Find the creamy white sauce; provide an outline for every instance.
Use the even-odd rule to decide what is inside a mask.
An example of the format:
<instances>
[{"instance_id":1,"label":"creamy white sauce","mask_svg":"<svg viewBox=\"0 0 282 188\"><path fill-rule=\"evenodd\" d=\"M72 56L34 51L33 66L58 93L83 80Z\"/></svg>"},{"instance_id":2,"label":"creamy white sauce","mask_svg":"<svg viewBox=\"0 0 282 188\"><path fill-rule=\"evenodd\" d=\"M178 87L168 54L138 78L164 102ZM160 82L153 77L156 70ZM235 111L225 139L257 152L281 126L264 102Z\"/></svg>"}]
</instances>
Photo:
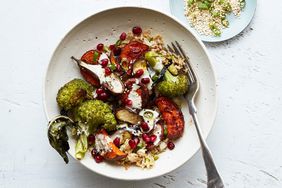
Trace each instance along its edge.
<instances>
[{"instance_id":1,"label":"creamy white sauce","mask_svg":"<svg viewBox=\"0 0 282 188\"><path fill-rule=\"evenodd\" d=\"M157 136L157 137L154 143L152 143L156 146L160 144L162 133L162 129L161 125L157 124L156 123L155 128L153 132L153 134Z\"/></svg>"},{"instance_id":2,"label":"creamy white sauce","mask_svg":"<svg viewBox=\"0 0 282 188\"><path fill-rule=\"evenodd\" d=\"M130 91L130 92L128 96L128 99L132 101L132 105L131 107L135 109L141 109L142 105L142 99L140 95L135 91L137 90L134 90Z\"/></svg>"},{"instance_id":3,"label":"creamy white sauce","mask_svg":"<svg viewBox=\"0 0 282 188\"><path fill-rule=\"evenodd\" d=\"M145 70L143 74L138 80L138 82L141 82L141 79L144 78L149 78L150 82L147 84L146 85L149 90L152 90L152 86L153 82L151 78L150 74L148 70Z\"/></svg>"},{"instance_id":4,"label":"creamy white sauce","mask_svg":"<svg viewBox=\"0 0 282 188\"><path fill-rule=\"evenodd\" d=\"M123 86L121 84L120 80L119 80L116 78L115 77L113 74L113 72L111 76L107 76L105 79L105 80L107 83L112 89L115 93L122 93L123 91Z\"/></svg>"},{"instance_id":5,"label":"creamy white sauce","mask_svg":"<svg viewBox=\"0 0 282 188\"><path fill-rule=\"evenodd\" d=\"M156 123L159 119L158 116L159 118L159 113L157 111L149 109L144 109L140 111L139 114L139 115L143 117L144 121L148 124L149 128L149 131L146 132L148 132L152 130L154 127ZM152 113L153 115L153 116L149 118L150 117L146 117L145 113L147 112Z\"/></svg>"},{"instance_id":6,"label":"creamy white sauce","mask_svg":"<svg viewBox=\"0 0 282 188\"><path fill-rule=\"evenodd\" d=\"M111 139L110 137L103 134L96 134L95 137L95 148L97 151L98 152L102 154L100 155L102 155L112 150L109 144L109 143L113 141Z\"/></svg>"},{"instance_id":7,"label":"creamy white sauce","mask_svg":"<svg viewBox=\"0 0 282 188\"><path fill-rule=\"evenodd\" d=\"M163 58L161 57L156 57L157 62L156 63L154 67L152 68L160 72L164 66L162 60L163 62Z\"/></svg>"},{"instance_id":8,"label":"creamy white sauce","mask_svg":"<svg viewBox=\"0 0 282 188\"><path fill-rule=\"evenodd\" d=\"M82 61L80 65L85 68L94 73L99 78L100 82L101 83L105 82L106 77L105 76L105 71L103 67L102 69L102 66L98 64L96 65L91 64L87 64L83 62Z\"/></svg>"},{"instance_id":9,"label":"creamy white sauce","mask_svg":"<svg viewBox=\"0 0 282 188\"><path fill-rule=\"evenodd\" d=\"M101 61L104 59L108 59L109 64L110 62L110 60L108 56L104 53L102 53L99 58L98 61L99 64L101 64Z\"/></svg>"},{"instance_id":10,"label":"creamy white sauce","mask_svg":"<svg viewBox=\"0 0 282 188\"><path fill-rule=\"evenodd\" d=\"M124 123L125 124L121 124L117 126L118 129L123 131L127 131L136 136L140 136L142 133L141 131L137 129L137 127L134 128L135 125L132 126L134 127L129 127L128 124Z\"/></svg>"}]
</instances>

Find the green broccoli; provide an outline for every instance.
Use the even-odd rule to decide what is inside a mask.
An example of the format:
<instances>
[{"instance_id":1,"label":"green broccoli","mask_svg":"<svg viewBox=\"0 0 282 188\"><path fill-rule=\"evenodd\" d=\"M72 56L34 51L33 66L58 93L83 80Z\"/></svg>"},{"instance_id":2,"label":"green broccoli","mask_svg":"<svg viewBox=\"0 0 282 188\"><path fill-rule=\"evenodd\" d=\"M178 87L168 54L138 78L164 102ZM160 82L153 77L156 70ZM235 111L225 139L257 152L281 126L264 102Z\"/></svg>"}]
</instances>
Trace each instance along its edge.
<instances>
[{"instance_id":1,"label":"green broccoli","mask_svg":"<svg viewBox=\"0 0 282 188\"><path fill-rule=\"evenodd\" d=\"M93 97L93 93L92 95L93 89L93 87L82 79L73 79L58 90L57 97L56 99L58 104L60 108L67 111L71 109L76 106L82 102L86 99L92 99Z\"/></svg>"},{"instance_id":2,"label":"green broccoli","mask_svg":"<svg viewBox=\"0 0 282 188\"><path fill-rule=\"evenodd\" d=\"M88 128L90 133L94 132L99 126L101 126L107 130L110 131L115 130L117 122L113 113L109 105L99 100L87 100L82 103L75 109L74 114L75 121L79 123L85 124Z\"/></svg>"},{"instance_id":3,"label":"green broccoli","mask_svg":"<svg viewBox=\"0 0 282 188\"><path fill-rule=\"evenodd\" d=\"M164 80L159 83L156 87L157 90L161 95L169 97L174 97L179 96L185 94L188 90L189 83L188 78L189 77L185 74L180 74L176 76L172 75L169 71L166 71L164 76Z\"/></svg>"}]
</instances>

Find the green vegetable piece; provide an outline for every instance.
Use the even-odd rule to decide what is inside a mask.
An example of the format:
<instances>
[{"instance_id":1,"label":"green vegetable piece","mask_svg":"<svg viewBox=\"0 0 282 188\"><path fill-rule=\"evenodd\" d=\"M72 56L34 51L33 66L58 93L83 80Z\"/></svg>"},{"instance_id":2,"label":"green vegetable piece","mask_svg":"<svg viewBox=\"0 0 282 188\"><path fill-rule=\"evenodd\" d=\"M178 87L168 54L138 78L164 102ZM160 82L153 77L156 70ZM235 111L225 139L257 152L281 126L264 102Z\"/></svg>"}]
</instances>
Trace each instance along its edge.
<instances>
[{"instance_id":1,"label":"green vegetable piece","mask_svg":"<svg viewBox=\"0 0 282 188\"><path fill-rule=\"evenodd\" d=\"M164 57L157 53L153 51L148 51L150 52L145 53L145 60L149 62L150 66L157 72L160 72L164 66L162 63L162 60L161 59L165 58Z\"/></svg>"},{"instance_id":2,"label":"green vegetable piece","mask_svg":"<svg viewBox=\"0 0 282 188\"><path fill-rule=\"evenodd\" d=\"M79 137L79 139L77 141L75 148L75 155L76 159L80 160L84 158L85 154L87 151L88 147L88 143L86 134L82 133Z\"/></svg>"},{"instance_id":3,"label":"green vegetable piece","mask_svg":"<svg viewBox=\"0 0 282 188\"><path fill-rule=\"evenodd\" d=\"M92 133L97 130L98 127L101 126L107 130L107 131L111 131L116 130L116 126L117 122L113 113L110 106L102 101L98 100L89 100L82 103L82 104L77 107L74 113L75 121L79 123L84 124L87 128L88 126L89 133Z\"/></svg>"},{"instance_id":4,"label":"green vegetable piece","mask_svg":"<svg viewBox=\"0 0 282 188\"><path fill-rule=\"evenodd\" d=\"M229 23L227 19L223 19L225 20L222 20L222 24L224 27L228 27L229 25Z\"/></svg>"},{"instance_id":5,"label":"green vegetable piece","mask_svg":"<svg viewBox=\"0 0 282 188\"><path fill-rule=\"evenodd\" d=\"M115 46L119 46L120 45L122 41L121 40L117 40L115 44Z\"/></svg>"},{"instance_id":6,"label":"green vegetable piece","mask_svg":"<svg viewBox=\"0 0 282 188\"><path fill-rule=\"evenodd\" d=\"M168 68L168 69L172 75L173 74L174 76L178 75L178 71L176 67L175 68L174 64L171 64Z\"/></svg>"},{"instance_id":7,"label":"green vegetable piece","mask_svg":"<svg viewBox=\"0 0 282 188\"><path fill-rule=\"evenodd\" d=\"M169 71L166 71L164 76L164 80L159 83L156 88L159 93L163 96L170 97L170 98L183 95L184 94L188 91L188 85L189 83L188 78L186 74L177 75L177 76L172 75Z\"/></svg>"},{"instance_id":8,"label":"green vegetable piece","mask_svg":"<svg viewBox=\"0 0 282 188\"><path fill-rule=\"evenodd\" d=\"M73 108L82 102L87 99L92 99L93 97L92 93L93 91L93 87L82 79L73 79L73 80L69 82L59 89L56 99L58 104L60 108L67 111Z\"/></svg>"},{"instance_id":9,"label":"green vegetable piece","mask_svg":"<svg viewBox=\"0 0 282 188\"><path fill-rule=\"evenodd\" d=\"M108 67L113 71L116 70L116 65L112 63L110 64L109 65Z\"/></svg>"},{"instance_id":10,"label":"green vegetable piece","mask_svg":"<svg viewBox=\"0 0 282 188\"><path fill-rule=\"evenodd\" d=\"M94 51L93 60L93 62L97 62L98 61L99 53L96 51Z\"/></svg>"},{"instance_id":11,"label":"green vegetable piece","mask_svg":"<svg viewBox=\"0 0 282 188\"><path fill-rule=\"evenodd\" d=\"M158 75L155 74L152 78L152 79L154 83L157 79L158 81Z\"/></svg>"},{"instance_id":12,"label":"green vegetable piece","mask_svg":"<svg viewBox=\"0 0 282 188\"><path fill-rule=\"evenodd\" d=\"M201 10L208 10L209 8L208 4L201 2L198 3L198 8Z\"/></svg>"},{"instance_id":13,"label":"green vegetable piece","mask_svg":"<svg viewBox=\"0 0 282 188\"><path fill-rule=\"evenodd\" d=\"M69 118L65 116L57 116L54 120L50 121L48 125L48 137L50 145L59 153L66 163L70 162L66 153L69 149L70 148L68 142L68 137L66 128L69 127L73 127L74 125L73 121Z\"/></svg>"}]
</instances>

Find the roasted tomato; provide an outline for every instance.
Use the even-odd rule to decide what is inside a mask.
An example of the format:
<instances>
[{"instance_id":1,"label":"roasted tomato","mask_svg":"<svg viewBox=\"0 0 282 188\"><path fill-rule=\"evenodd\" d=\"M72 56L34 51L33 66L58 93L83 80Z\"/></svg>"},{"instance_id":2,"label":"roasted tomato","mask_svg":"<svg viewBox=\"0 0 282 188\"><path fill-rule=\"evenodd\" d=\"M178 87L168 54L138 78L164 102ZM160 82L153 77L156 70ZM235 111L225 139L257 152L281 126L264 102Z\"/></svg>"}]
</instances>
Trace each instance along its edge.
<instances>
[{"instance_id":1,"label":"roasted tomato","mask_svg":"<svg viewBox=\"0 0 282 188\"><path fill-rule=\"evenodd\" d=\"M184 131L184 126L185 124L183 115L181 111L175 103L171 100L165 97L158 97L155 101L156 104L159 109L163 119L165 122L167 129L167 137L170 139L176 139L182 136Z\"/></svg>"},{"instance_id":2,"label":"roasted tomato","mask_svg":"<svg viewBox=\"0 0 282 188\"><path fill-rule=\"evenodd\" d=\"M121 59L126 59L129 63L132 59L133 60L140 58L147 50L148 52L149 47L146 45L142 43L136 41L132 41L123 47L120 55Z\"/></svg>"},{"instance_id":3,"label":"roasted tomato","mask_svg":"<svg viewBox=\"0 0 282 188\"><path fill-rule=\"evenodd\" d=\"M96 87L99 87L100 85L100 83L99 78L98 78L89 71L81 67L80 70L80 72L83 77L87 82ZM98 59L100 55L100 53L94 50L90 50L86 52L82 55L81 60L85 62L85 63L92 64L97 64L97 62L94 62L94 56L95 52L99 54L98 55L96 59Z\"/></svg>"}]
</instances>

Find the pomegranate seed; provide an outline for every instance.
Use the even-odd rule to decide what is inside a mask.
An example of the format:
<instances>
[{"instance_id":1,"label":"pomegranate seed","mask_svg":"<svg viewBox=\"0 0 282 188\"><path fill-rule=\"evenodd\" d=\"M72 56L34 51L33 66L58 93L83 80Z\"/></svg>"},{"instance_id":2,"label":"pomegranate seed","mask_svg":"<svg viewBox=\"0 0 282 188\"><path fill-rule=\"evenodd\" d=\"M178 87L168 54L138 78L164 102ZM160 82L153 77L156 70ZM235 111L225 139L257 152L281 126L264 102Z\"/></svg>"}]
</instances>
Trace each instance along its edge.
<instances>
[{"instance_id":1,"label":"pomegranate seed","mask_svg":"<svg viewBox=\"0 0 282 188\"><path fill-rule=\"evenodd\" d=\"M92 149L91 154L93 158L98 154L97 150L96 149Z\"/></svg>"},{"instance_id":2,"label":"pomegranate seed","mask_svg":"<svg viewBox=\"0 0 282 188\"><path fill-rule=\"evenodd\" d=\"M132 100L128 99L126 101L126 105L129 106L133 105L132 104Z\"/></svg>"},{"instance_id":3,"label":"pomegranate seed","mask_svg":"<svg viewBox=\"0 0 282 188\"><path fill-rule=\"evenodd\" d=\"M127 36L125 32L123 32L120 36L120 40L122 40L122 41L126 39L126 35Z\"/></svg>"},{"instance_id":4,"label":"pomegranate seed","mask_svg":"<svg viewBox=\"0 0 282 188\"><path fill-rule=\"evenodd\" d=\"M101 42L100 44L98 44L96 48L97 48L98 51L103 51L104 46Z\"/></svg>"},{"instance_id":5,"label":"pomegranate seed","mask_svg":"<svg viewBox=\"0 0 282 188\"><path fill-rule=\"evenodd\" d=\"M101 61L101 65L104 69L108 64L108 59L102 59Z\"/></svg>"},{"instance_id":6,"label":"pomegranate seed","mask_svg":"<svg viewBox=\"0 0 282 188\"><path fill-rule=\"evenodd\" d=\"M109 48L111 50L113 50L115 47L115 45L110 45Z\"/></svg>"},{"instance_id":7,"label":"pomegranate seed","mask_svg":"<svg viewBox=\"0 0 282 188\"><path fill-rule=\"evenodd\" d=\"M114 47L113 50L114 55L116 56L120 55L121 51L121 48L117 47Z\"/></svg>"},{"instance_id":8,"label":"pomegranate seed","mask_svg":"<svg viewBox=\"0 0 282 188\"><path fill-rule=\"evenodd\" d=\"M135 26L135 28L134 26L132 30L133 34L138 35L139 35L143 32L142 31L141 27L137 26Z\"/></svg>"},{"instance_id":9,"label":"pomegranate seed","mask_svg":"<svg viewBox=\"0 0 282 188\"><path fill-rule=\"evenodd\" d=\"M96 90L96 94L99 95L106 92L105 91L103 88L99 88Z\"/></svg>"},{"instance_id":10,"label":"pomegranate seed","mask_svg":"<svg viewBox=\"0 0 282 188\"><path fill-rule=\"evenodd\" d=\"M104 158L100 155L98 154L94 156L94 161L95 159L96 163L100 163L104 161L103 160Z\"/></svg>"},{"instance_id":11,"label":"pomegranate seed","mask_svg":"<svg viewBox=\"0 0 282 188\"><path fill-rule=\"evenodd\" d=\"M135 77L141 77L143 75L144 71L143 69L138 69L135 74Z\"/></svg>"},{"instance_id":12,"label":"pomegranate seed","mask_svg":"<svg viewBox=\"0 0 282 188\"><path fill-rule=\"evenodd\" d=\"M149 78L142 78L141 81L141 83L146 84L147 84L151 81L150 80Z\"/></svg>"},{"instance_id":13,"label":"pomegranate seed","mask_svg":"<svg viewBox=\"0 0 282 188\"><path fill-rule=\"evenodd\" d=\"M150 142L154 143L156 141L157 137L156 135L151 135L150 138Z\"/></svg>"},{"instance_id":14,"label":"pomegranate seed","mask_svg":"<svg viewBox=\"0 0 282 188\"><path fill-rule=\"evenodd\" d=\"M168 149L173 150L175 147L174 143L170 141L167 143L167 145Z\"/></svg>"},{"instance_id":15,"label":"pomegranate seed","mask_svg":"<svg viewBox=\"0 0 282 188\"><path fill-rule=\"evenodd\" d=\"M135 141L131 139L132 140L128 140L130 141L128 142L130 147L133 149L135 149L137 145Z\"/></svg>"},{"instance_id":16,"label":"pomegranate seed","mask_svg":"<svg viewBox=\"0 0 282 188\"><path fill-rule=\"evenodd\" d=\"M107 76L111 74L112 73L110 68L109 67L105 67L105 75L107 75Z\"/></svg>"},{"instance_id":17,"label":"pomegranate seed","mask_svg":"<svg viewBox=\"0 0 282 188\"><path fill-rule=\"evenodd\" d=\"M100 96L99 94L97 98L100 100L105 101L107 100L109 96L108 95L105 91L104 93L101 93Z\"/></svg>"},{"instance_id":18,"label":"pomegranate seed","mask_svg":"<svg viewBox=\"0 0 282 188\"><path fill-rule=\"evenodd\" d=\"M140 125L143 131L148 131L149 129L149 127L147 123L146 122L142 122L141 125Z\"/></svg>"},{"instance_id":19,"label":"pomegranate seed","mask_svg":"<svg viewBox=\"0 0 282 188\"><path fill-rule=\"evenodd\" d=\"M121 71L121 67L120 64L116 64L116 67L117 71Z\"/></svg>"},{"instance_id":20,"label":"pomegranate seed","mask_svg":"<svg viewBox=\"0 0 282 188\"><path fill-rule=\"evenodd\" d=\"M120 145L120 138L118 137L116 137L113 142L118 148Z\"/></svg>"},{"instance_id":21,"label":"pomegranate seed","mask_svg":"<svg viewBox=\"0 0 282 188\"><path fill-rule=\"evenodd\" d=\"M138 137L135 137L134 140L137 146L139 144L140 140Z\"/></svg>"},{"instance_id":22,"label":"pomegranate seed","mask_svg":"<svg viewBox=\"0 0 282 188\"><path fill-rule=\"evenodd\" d=\"M126 72L126 74L130 76L132 73L132 69L128 69Z\"/></svg>"},{"instance_id":23,"label":"pomegranate seed","mask_svg":"<svg viewBox=\"0 0 282 188\"><path fill-rule=\"evenodd\" d=\"M88 137L88 145L93 145L95 142L95 136L92 134L91 133Z\"/></svg>"},{"instance_id":24,"label":"pomegranate seed","mask_svg":"<svg viewBox=\"0 0 282 188\"><path fill-rule=\"evenodd\" d=\"M143 139L145 143L149 143L150 142L150 138L147 134L143 133L142 135L142 139Z\"/></svg>"}]
</instances>

